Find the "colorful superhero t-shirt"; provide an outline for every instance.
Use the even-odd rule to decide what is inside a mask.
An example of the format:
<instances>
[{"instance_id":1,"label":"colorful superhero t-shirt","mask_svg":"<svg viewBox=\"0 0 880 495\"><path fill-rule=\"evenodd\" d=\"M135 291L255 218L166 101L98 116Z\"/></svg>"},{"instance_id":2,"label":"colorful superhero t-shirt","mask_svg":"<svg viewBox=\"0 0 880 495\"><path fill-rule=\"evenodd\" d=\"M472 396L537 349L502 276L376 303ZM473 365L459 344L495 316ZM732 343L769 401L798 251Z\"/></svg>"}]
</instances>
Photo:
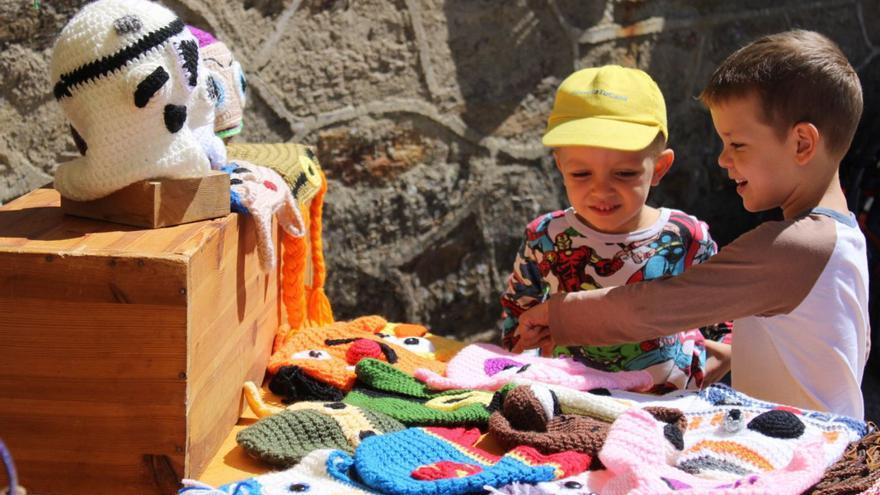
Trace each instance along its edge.
<instances>
[{"instance_id":1,"label":"colorful superhero t-shirt","mask_svg":"<svg viewBox=\"0 0 880 495\"><path fill-rule=\"evenodd\" d=\"M657 221L647 228L624 234L606 234L590 228L570 209L541 215L528 225L505 291L501 299L503 310L502 332L504 345L509 349L514 346L513 335L521 313L558 292L575 292L622 285L679 274L694 263L701 263L717 252L717 246L709 235L707 225L696 218L677 210L661 208ZM702 387L706 356L703 342L705 337L729 342L730 325L722 324L704 328L705 335L697 328L646 341L607 346L556 347L554 355L567 354L591 367L608 371L645 369L654 377L656 391Z\"/></svg>"}]
</instances>

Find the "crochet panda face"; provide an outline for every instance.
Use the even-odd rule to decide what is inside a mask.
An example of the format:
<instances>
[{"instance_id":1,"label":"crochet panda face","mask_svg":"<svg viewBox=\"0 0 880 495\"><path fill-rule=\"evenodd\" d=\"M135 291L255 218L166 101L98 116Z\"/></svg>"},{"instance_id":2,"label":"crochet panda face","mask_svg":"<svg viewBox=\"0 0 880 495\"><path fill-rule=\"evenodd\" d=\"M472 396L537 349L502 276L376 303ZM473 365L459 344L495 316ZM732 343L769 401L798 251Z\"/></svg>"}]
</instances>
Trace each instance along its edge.
<instances>
[{"instance_id":1,"label":"crochet panda face","mask_svg":"<svg viewBox=\"0 0 880 495\"><path fill-rule=\"evenodd\" d=\"M166 8L146 0L99 0L85 6L63 29L55 45L50 66L55 96L69 120L74 140L83 157L59 167L56 173L56 188L70 199L85 200L101 197L138 180L157 177L188 177L202 175L208 168L206 157L187 126L196 105L200 73L198 43L179 18Z\"/></svg>"}]
</instances>

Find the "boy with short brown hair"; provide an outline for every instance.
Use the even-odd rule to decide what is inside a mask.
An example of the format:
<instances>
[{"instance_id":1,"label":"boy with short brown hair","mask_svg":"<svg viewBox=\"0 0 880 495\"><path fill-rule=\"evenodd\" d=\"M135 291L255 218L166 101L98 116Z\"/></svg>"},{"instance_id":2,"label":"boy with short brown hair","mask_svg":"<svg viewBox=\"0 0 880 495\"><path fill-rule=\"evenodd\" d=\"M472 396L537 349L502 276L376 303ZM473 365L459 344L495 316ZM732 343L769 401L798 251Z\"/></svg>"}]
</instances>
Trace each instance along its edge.
<instances>
[{"instance_id":1,"label":"boy with short brown hair","mask_svg":"<svg viewBox=\"0 0 880 495\"><path fill-rule=\"evenodd\" d=\"M796 30L764 37L735 52L716 70L701 97L710 110L715 127L724 145L718 163L737 184L737 191L749 212L781 207L785 220L765 223L738 238L706 262L672 278L608 289L559 295L519 316L518 331L527 342L550 338L557 344L606 344L650 338L674 330L733 318L732 371L733 386L742 392L766 400L862 418L865 412L860 386L869 348L868 279L865 239L847 207L838 176L838 166L850 144L862 112L862 95L857 75L835 43L815 32Z\"/></svg>"}]
</instances>

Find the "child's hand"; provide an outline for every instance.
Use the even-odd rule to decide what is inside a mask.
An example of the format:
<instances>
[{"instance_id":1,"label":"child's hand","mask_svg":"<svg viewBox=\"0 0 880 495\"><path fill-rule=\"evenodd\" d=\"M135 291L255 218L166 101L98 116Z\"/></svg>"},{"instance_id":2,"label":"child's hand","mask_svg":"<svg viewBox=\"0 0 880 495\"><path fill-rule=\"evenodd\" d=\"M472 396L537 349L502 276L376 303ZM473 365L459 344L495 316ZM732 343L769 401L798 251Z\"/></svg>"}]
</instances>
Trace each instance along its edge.
<instances>
[{"instance_id":1,"label":"child's hand","mask_svg":"<svg viewBox=\"0 0 880 495\"><path fill-rule=\"evenodd\" d=\"M543 303L529 309L520 315L518 319L519 323L515 332L517 340L512 352L521 352L526 349L542 348L542 356L546 350L550 350L554 347L549 330L549 320L548 305Z\"/></svg>"},{"instance_id":2,"label":"child's hand","mask_svg":"<svg viewBox=\"0 0 880 495\"><path fill-rule=\"evenodd\" d=\"M520 353L528 349L541 349L541 355L546 355L550 354L555 346L551 336L547 327L540 328L534 327L525 328L521 326L516 329L519 338L512 349L513 353Z\"/></svg>"},{"instance_id":3,"label":"child's hand","mask_svg":"<svg viewBox=\"0 0 880 495\"><path fill-rule=\"evenodd\" d=\"M519 315L518 320L519 324L517 328L519 330L526 328L549 328L549 303L544 302L532 307Z\"/></svg>"}]
</instances>

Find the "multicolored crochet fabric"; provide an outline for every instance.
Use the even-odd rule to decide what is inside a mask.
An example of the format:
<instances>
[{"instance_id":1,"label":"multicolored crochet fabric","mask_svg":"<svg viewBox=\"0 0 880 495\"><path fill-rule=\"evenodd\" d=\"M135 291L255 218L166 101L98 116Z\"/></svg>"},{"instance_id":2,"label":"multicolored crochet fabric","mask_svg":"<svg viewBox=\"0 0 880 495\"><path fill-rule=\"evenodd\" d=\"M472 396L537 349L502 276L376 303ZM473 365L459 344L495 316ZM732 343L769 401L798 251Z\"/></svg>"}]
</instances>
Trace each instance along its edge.
<instances>
[{"instance_id":1,"label":"multicolored crochet fabric","mask_svg":"<svg viewBox=\"0 0 880 495\"><path fill-rule=\"evenodd\" d=\"M427 369L417 369L414 375L434 389L441 390L459 388L496 390L508 383L515 377L533 380L538 382L561 385L579 390L588 390L596 388L608 388L634 390L649 390L654 382L646 371L608 372L595 370L571 359L563 358L547 358L511 353L495 345L482 343L467 346L449 361L445 376L433 370Z\"/></svg>"},{"instance_id":2,"label":"multicolored crochet fabric","mask_svg":"<svg viewBox=\"0 0 880 495\"><path fill-rule=\"evenodd\" d=\"M314 450L294 467L288 470L266 474L222 485L216 488L198 481L187 479L182 480L183 487L177 493L181 495L271 495L294 494L321 495L366 495L371 492L362 490L354 486L330 477L327 472L327 461L333 451L329 449Z\"/></svg>"},{"instance_id":3,"label":"multicolored crochet fabric","mask_svg":"<svg viewBox=\"0 0 880 495\"><path fill-rule=\"evenodd\" d=\"M236 436L236 441L249 454L271 465L287 467L294 465L311 452L318 449L337 449L352 453L362 439L370 436L404 429L403 424L381 413L338 402L300 402L289 406L278 414L264 418L242 430Z\"/></svg>"},{"instance_id":4,"label":"multicolored crochet fabric","mask_svg":"<svg viewBox=\"0 0 880 495\"><path fill-rule=\"evenodd\" d=\"M451 428L415 428L365 439L352 456L340 451L334 452L328 461L328 472L340 481L351 482L356 476L367 489L391 495L447 495L479 493L484 485L499 487L515 482L533 483L561 478L585 471L590 462L590 456L574 452L544 455L529 447L518 447L499 457L474 447L481 434L478 429Z\"/></svg>"},{"instance_id":5,"label":"multicolored crochet fabric","mask_svg":"<svg viewBox=\"0 0 880 495\"><path fill-rule=\"evenodd\" d=\"M669 464L669 459L674 459L683 448L682 432L672 424L657 420L645 409L632 409L621 415L612 425L599 458L611 475L600 491L603 495L621 495L630 493L657 494L665 493L718 495L725 494L757 494L794 495L802 492L822 477L825 465L820 437L793 437L798 428L791 422L766 421L754 417L749 424L754 425L756 419L764 433L784 436L794 444L791 456L780 455L770 459L766 456L768 449L752 450L751 445L730 440L718 444L719 450L707 451L706 463L727 474L746 466L760 465L763 470L760 474L743 473L737 476L731 476L724 481L699 477ZM735 438L738 432L731 432L731 438ZM769 463L780 462L775 466Z\"/></svg>"}]
</instances>

